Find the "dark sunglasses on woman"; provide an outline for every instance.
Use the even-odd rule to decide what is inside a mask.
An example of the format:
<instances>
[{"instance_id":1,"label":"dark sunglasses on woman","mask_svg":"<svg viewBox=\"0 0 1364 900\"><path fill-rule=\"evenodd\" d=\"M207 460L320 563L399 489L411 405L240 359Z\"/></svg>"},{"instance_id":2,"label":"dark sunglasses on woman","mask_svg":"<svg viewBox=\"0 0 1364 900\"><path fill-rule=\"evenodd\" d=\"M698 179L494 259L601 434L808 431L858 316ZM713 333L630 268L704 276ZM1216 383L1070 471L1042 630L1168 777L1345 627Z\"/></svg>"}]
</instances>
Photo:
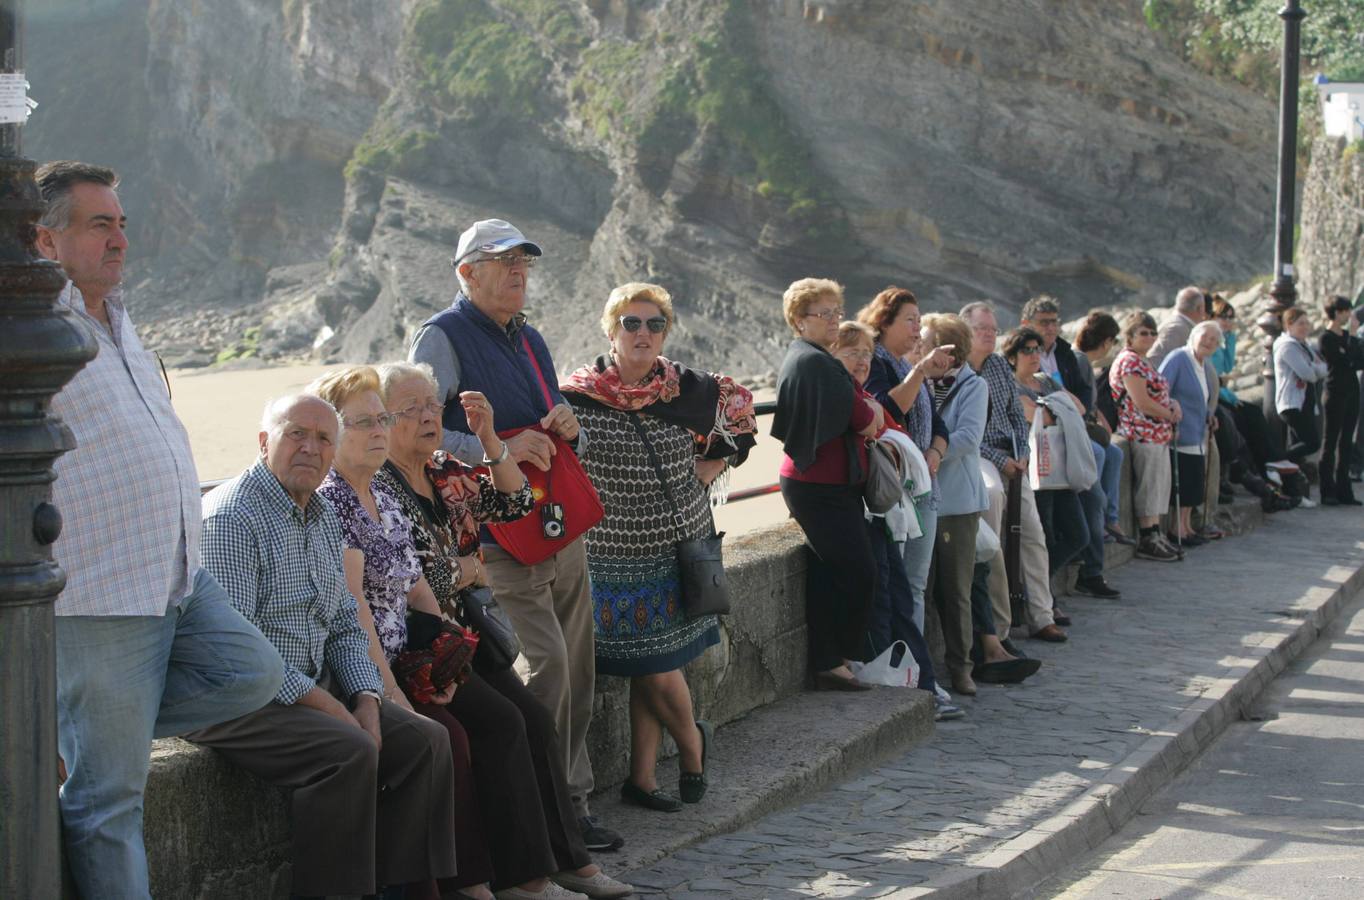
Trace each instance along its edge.
<instances>
[{"instance_id":1,"label":"dark sunglasses on woman","mask_svg":"<svg viewBox=\"0 0 1364 900\"><path fill-rule=\"evenodd\" d=\"M661 334L667 329L667 317L658 316L642 319L637 316L627 315L619 317L619 322L626 332L634 334L639 331L641 325L647 326L649 332L653 334Z\"/></svg>"}]
</instances>

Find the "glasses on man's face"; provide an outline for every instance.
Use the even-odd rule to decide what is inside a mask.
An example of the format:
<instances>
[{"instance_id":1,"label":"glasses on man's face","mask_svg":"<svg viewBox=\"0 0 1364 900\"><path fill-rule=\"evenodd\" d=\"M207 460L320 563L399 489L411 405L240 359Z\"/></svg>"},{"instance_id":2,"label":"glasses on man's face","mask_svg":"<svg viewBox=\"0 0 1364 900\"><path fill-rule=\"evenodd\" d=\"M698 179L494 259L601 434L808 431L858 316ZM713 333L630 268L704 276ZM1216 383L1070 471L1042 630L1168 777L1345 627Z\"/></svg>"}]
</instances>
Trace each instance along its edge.
<instances>
[{"instance_id":1,"label":"glasses on man's face","mask_svg":"<svg viewBox=\"0 0 1364 900\"><path fill-rule=\"evenodd\" d=\"M842 318L842 311L836 308L832 308L817 312L805 312L804 317L820 318L822 320L830 323L838 321Z\"/></svg>"},{"instance_id":2,"label":"glasses on man's face","mask_svg":"<svg viewBox=\"0 0 1364 900\"><path fill-rule=\"evenodd\" d=\"M500 255L474 260L472 264L487 263L498 263L504 268L510 269L522 264L527 269L533 268L536 264L536 258L523 254L508 252Z\"/></svg>"},{"instance_id":3,"label":"glasses on man's face","mask_svg":"<svg viewBox=\"0 0 1364 900\"><path fill-rule=\"evenodd\" d=\"M1038 318L1034 323L1037 328L1042 329L1049 329L1059 326L1059 318Z\"/></svg>"},{"instance_id":4,"label":"glasses on man's face","mask_svg":"<svg viewBox=\"0 0 1364 900\"><path fill-rule=\"evenodd\" d=\"M632 334L638 332L642 326L646 326L649 332L653 334L661 334L666 330L668 322L665 316L656 316L645 319L631 315L620 316L618 320L624 331Z\"/></svg>"},{"instance_id":5,"label":"glasses on man's face","mask_svg":"<svg viewBox=\"0 0 1364 900\"><path fill-rule=\"evenodd\" d=\"M1019 349L1018 354L1029 356L1039 355L1041 351L1040 345L1030 344Z\"/></svg>"},{"instance_id":6,"label":"glasses on man's face","mask_svg":"<svg viewBox=\"0 0 1364 900\"><path fill-rule=\"evenodd\" d=\"M974 325L972 328L973 333L984 336L996 336L998 333L998 328L995 326L979 325Z\"/></svg>"},{"instance_id":7,"label":"glasses on man's face","mask_svg":"<svg viewBox=\"0 0 1364 900\"><path fill-rule=\"evenodd\" d=\"M404 409L397 411L394 415L407 419L419 418L423 411L428 412L435 416L442 416L445 405L433 401L429 401L423 404L420 403L411 405Z\"/></svg>"},{"instance_id":8,"label":"glasses on man's face","mask_svg":"<svg viewBox=\"0 0 1364 900\"><path fill-rule=\"evenodd\" d=\"M397 414L386 413L376 416L364 416L353 419L342 418L342 425L347 428L352 428L363 431L372 431L377 427L386 430L392 427L397 418Z\"/></svg>"}]
</instances>

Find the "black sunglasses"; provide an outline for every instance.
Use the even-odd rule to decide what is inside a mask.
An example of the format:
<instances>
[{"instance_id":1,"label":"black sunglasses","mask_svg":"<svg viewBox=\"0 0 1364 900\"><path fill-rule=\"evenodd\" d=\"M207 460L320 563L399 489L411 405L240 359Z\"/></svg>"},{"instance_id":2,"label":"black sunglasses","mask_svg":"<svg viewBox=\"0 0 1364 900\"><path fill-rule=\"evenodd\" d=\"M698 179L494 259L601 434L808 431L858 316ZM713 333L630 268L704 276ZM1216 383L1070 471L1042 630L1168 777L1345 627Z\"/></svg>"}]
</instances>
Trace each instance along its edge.
<instances>
[{"instance_id":1,"label":"black sunglasses","mask_svg":"<svg viewBox=\"0 0 1364 900\"><path fill-rule=\"evenodd\" d=\"M666 317L658 316L642 319L637 316L628 315L619 317L619 322L626 332L634 334L639 331L641 325L647 326L649 332L653 334L661 334L666 330L668 322Z\"/></svg>"}]
</instances>

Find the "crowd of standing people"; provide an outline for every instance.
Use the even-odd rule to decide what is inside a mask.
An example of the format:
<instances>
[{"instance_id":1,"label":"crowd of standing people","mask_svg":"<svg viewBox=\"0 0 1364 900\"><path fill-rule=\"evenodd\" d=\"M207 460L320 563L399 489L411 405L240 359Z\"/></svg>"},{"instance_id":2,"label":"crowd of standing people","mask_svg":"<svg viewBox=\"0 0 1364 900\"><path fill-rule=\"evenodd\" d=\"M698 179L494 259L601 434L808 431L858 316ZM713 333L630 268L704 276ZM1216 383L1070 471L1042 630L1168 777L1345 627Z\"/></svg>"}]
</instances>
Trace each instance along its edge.
<instances>
[{"instance_id":1,"label":"crowd of standing people","mask_svg":"<svg viewBox=\"0 0 1364 900\"><path fill-rule=\"evenodd\" d=\"M74 882L83 897L148 897L141 807L153 737L181 735L290 794L292 895L583 900L631 894L593 859L627 840L592 812L593 772L587 741L597 675L629 679L630 764L621 799L663 813L705 800L714 730L694 709L683 667L718 643L724 604L694 577L720 564L710 494L753 449L758 428L752 394L733 379L663 355L677 315L666 288L636 281L612 290L601 313L603 352L559 381L551 350L522 310L540 247L505 220L481 220L462 233L452 261L459 287L452 304L418 329L406 360L341 368L264 408L253 465L202 498L189 444L153 355L142 348L121 300L126 222L110 169L57 161L36 174L46 204L36 247L70 277L60 303L99 340L99 354L52 402L79 444L57 463L56 502L74 515L53 550L69 577L56 606L62 827ZM1267 487L1268 466L1282 457L1300 462L1317 449L1313 384L1327 384L1323 495L1351 504L1361 351L1334 299L1319 354L1291 311L1274 354L1288 447L1221 383L1224 326L1179 298L1184 334L1136 313L1125 323L1091 312L1072 347L1060 335L1060 304L1036 297L1003 343L989 304L923 317L912 291L888 286L846 322L843 289L830 279L804 278L787 288L781 307L794 338L780 373L772 432L783 444L780 491L808 540L807 631L815 687L866 692L859 668L903 643L942 719L965 715L946 689L971 696L978 682L1019 683L1039 670L1012 637L1065 642L1070 621L1051 594L1052 576L1076 561L1079 592L1117 599L1102 575L1105 544L1136 541L1139 556L1168 561L1216 533L1187 514L1202 501L1209 433L1241 429L1222 457L1234 481ZM1125 451L1136 473L1138 538L1122 532L1117 497ZM935 672L925 634L930 607L944 635L946 671ZM678 748L676 785L656 775L665 734ZM1174 501L1169 535L1159 521ZM1127 346L1101 373L1121 337Z\"/></svg>"}]
</instances>

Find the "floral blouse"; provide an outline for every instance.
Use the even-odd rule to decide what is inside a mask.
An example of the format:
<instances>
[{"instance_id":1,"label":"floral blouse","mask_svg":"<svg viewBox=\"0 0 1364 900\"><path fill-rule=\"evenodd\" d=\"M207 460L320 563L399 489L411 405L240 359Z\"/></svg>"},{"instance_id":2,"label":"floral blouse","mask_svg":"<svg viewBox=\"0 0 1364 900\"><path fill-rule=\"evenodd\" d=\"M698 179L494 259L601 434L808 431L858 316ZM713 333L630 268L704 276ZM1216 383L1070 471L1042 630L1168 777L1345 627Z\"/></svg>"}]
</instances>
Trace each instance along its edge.
<instances>
[{"instance_id":1,"label":"floral blouse","mask_svg":"<svg viewBox=\"0 0 1364 900\"><path fill-rule=\"evenodd\" d=\"M390 462L376 475L375 490L395 502L409 523L417 559L445 617L460 622L457 585L463 578L458 557L479 553L479 523L514 521L523 517L533 509L533 496L529 483L524 480L521 489L509 494L497 490L490 475L480 474L439 449L426 467L426 473L443 504L439 506L412 490L402 475ZM477 489L471 491L460 476L474 480Z\"/></svg>"},{"instance_id":2,"label":"floral blouse","mask_svg":"<svg viewBox=\"0 0 1364 900\"><path fill-rule=\"evenodd\" d=\"M364 508L354 488L333 468L318 491L332 504L339 518L345 547L362 551L364 558L363 590L373 616L375 630L385 657L391 660L405 649L407 638L407 594L423 574L412 539L411 527L400 506L390 495L378 489L377 475L371 486L379 515L377 523Z\"/></svg>"},{"instance_id":3,"label":"floral blouse","mask_svg":"<svg viewBox=\"0 0 1364 900\"><path fill-rule=\"evenodd\" d=\"M1149 397L1165 408L1172 409L1167 380L1145 359L1130 350L1125 350L1117 357L1110 370L1110 389L1115 400L1119 405L1119 434L1129 439L1142 443L1164 444L1170 442L1173 432L1173 424L1167 421L1150 417L1138 411L1132 397L1127 393L1124 380L1126 375L1134 375L1144 380Z\"/></svg>"}]
</instances>

